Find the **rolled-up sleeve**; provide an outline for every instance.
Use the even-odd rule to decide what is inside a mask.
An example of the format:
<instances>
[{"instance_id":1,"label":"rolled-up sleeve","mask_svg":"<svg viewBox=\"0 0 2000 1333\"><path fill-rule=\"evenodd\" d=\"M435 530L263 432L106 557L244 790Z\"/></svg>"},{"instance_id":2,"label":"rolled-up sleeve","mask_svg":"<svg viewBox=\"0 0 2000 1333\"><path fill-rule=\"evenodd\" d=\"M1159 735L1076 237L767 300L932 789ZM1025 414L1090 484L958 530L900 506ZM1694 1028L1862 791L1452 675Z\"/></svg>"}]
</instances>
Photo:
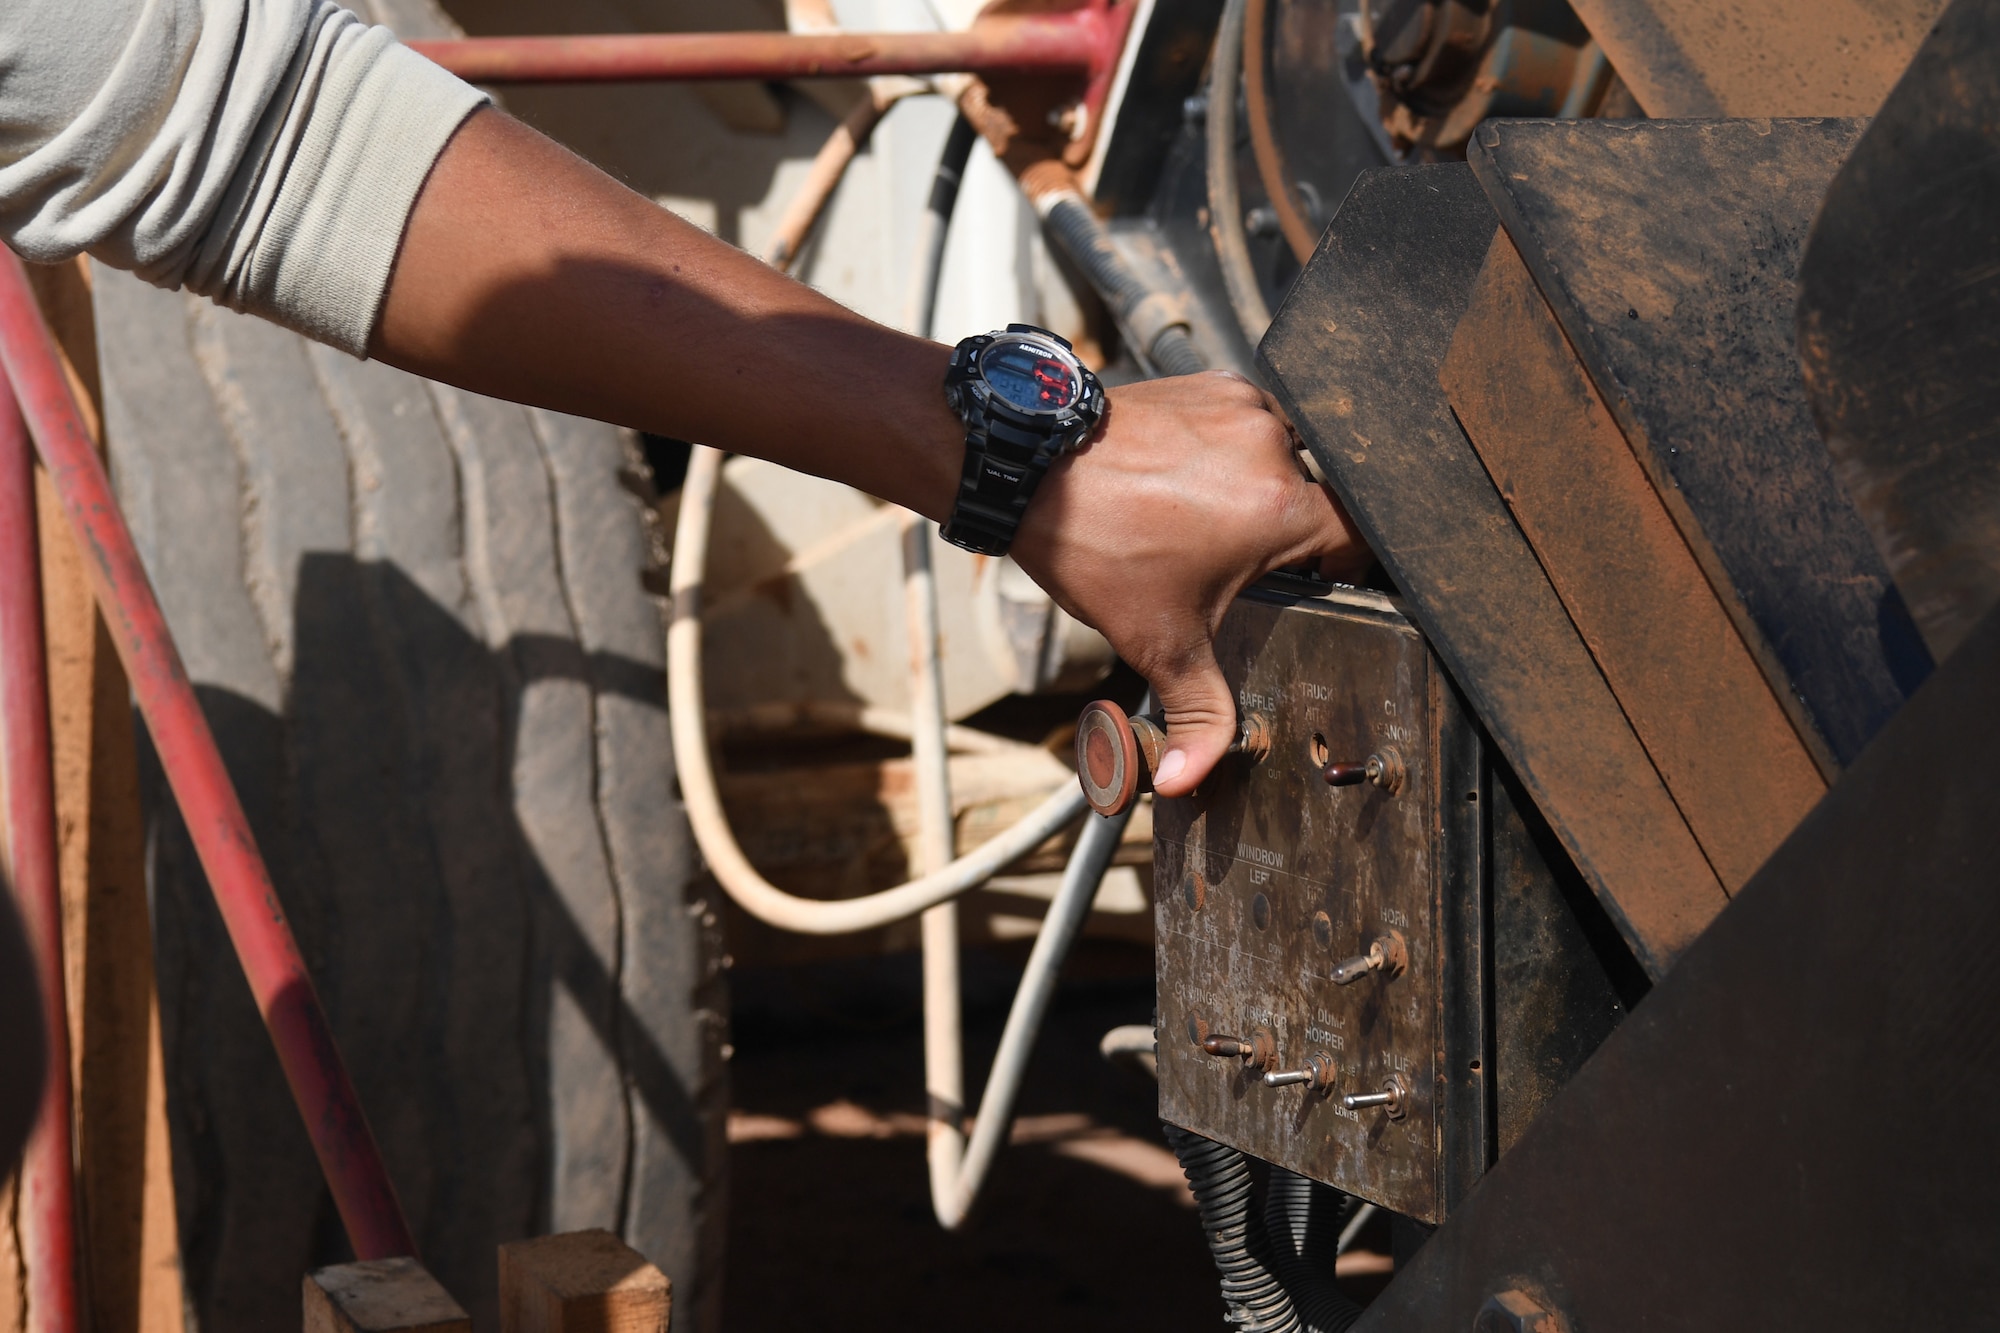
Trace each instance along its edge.
<instances>
[{"instance_id":1,"label":"rolled-up sleeve","mask_svg":"<svg viewBox=\"0 0 2000 1333\"><path fill-rule=\"evenodd\" d=\"M24 257L47 262L84 252L166 287L184 286L238 309L260 314L355 354L362 355L388 284L406 221L436 156L485 96L328 0L0 0L0 235Z\"/></svg>"}]
</instances>

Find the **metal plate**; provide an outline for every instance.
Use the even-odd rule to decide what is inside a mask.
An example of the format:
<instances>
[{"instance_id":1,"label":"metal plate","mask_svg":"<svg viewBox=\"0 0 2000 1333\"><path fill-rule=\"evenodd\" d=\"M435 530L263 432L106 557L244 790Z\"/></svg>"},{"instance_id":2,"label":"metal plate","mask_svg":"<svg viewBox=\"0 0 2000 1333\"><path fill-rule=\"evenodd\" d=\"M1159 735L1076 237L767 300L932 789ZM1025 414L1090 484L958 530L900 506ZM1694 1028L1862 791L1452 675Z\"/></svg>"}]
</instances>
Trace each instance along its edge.
<instances>
[{"instance_id":1,"label":"metal plate","mask_svg":"<svg viewBox=\"0 0 2000 1333\"><path fill-rule=\"evenodd\" d=\"M1794 343L1799 255L1820 200L1864 126L1856 121L1582 122L1488 122L1476 135L1467 160L1612 415L1730 615L1829 778L1853 758L1927 673L1931 662L1862 520L1839 485L1810 412Z\"/></svg>"},{"instance_id":2,"label":"metal plate","mask_svg":"<svg viewBox=\"0 0 2000 1333\"><path fill-rule=\"evenodd\" d=\"M1811 756L1575 354L1510 240L1497 235L1440 375L1454 411L1726 890L1739 889L1826 790Z\"/></svg>"},{"instance_id":3,"label":"metal plate","mask_svg":"<svg viewBox=\"0 0 2000 1333\"><path fill-rule=\"evenodd\" d=\"M1425 643L1387 599L1362 592L1305 600L1257 592L1236 602L1217 635L1217 655L1243 710L1266 718L1271 748L1262 761L1233 757L1191 798L1157 803L1155 857L1162 1118L1411 1216L1435 1221L1446 1207L1446 1106L1472 1105L1460 1122L1480 1125L1484 1097L1474 1059L1447 1070L1447 1046L1480 1048L1477 1001L1447 990L1446 940L1478 957L1478 821L1458 816L1457 805L1477 813L1477 745ZM1215 1033L1249 1039L1261 1031L1275 1044L1274 1069L1297 1069L1314 1055L1330 1057L1337 1072L1332 1097L1303 1087L1266 1088L1261 1066L1205 1053L1196 1042ZM1408 968L1394 979L1375 973L1342 988L1330 980L1331 967L1392 931L1406 944ZM1320 775L1325 760L1356 762L1394 748L1405 773L1395 793L1371 784L1331 789ZM1342 1109L1339 1092L1378 1090L1393 1073L1411 1092L1405 1116ZM1476 1143L1467 1170L1482 1165Z\"/></svg>"}]
</instances>

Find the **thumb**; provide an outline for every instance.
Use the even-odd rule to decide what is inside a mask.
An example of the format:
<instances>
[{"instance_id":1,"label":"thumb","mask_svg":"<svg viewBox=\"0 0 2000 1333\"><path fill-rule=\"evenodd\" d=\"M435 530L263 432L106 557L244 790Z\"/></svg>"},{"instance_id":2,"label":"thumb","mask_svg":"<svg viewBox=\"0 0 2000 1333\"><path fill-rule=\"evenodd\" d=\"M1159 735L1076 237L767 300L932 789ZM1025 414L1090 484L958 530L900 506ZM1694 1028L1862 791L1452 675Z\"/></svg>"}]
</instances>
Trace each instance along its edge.
<instances>
[{"instance_id":1,"label":"thumb","mask_svg":"<svg viewBox=\"0 0 2000 1333\"><path fill-rule=\"evenodd\" d=\"M1206 777L1235 740L1238 725L1236 706L1206 637L1181 664L1149 673L1149 681L1166 715L1168 726L1167 747L1152 775L1156 794L1169 798L1187 795Z\"/></svg>"}]
</instances>

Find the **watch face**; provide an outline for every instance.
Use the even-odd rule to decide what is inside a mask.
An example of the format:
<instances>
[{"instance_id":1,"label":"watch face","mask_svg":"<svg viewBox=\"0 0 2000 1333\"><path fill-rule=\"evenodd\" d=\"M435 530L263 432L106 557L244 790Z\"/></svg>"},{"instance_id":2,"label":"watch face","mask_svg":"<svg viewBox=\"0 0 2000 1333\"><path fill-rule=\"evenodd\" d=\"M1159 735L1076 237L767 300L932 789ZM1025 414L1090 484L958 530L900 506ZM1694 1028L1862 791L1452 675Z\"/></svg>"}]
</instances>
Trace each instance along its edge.
<instances>
[{"instance_id":1,"label":"watch face","mask_svg":"<svg viewBox=\"0 0 2000 1333\"><path fill-rule=\"evenodd\" d=\"M979 372L995 394L1012 408L1028 413L1052 413L1073 406L1081 393L1082 381L1077 366L1070 358L1052 345L1019 336L1002 336L989 345L979 357Z\"/></svg>"}]
</instances>

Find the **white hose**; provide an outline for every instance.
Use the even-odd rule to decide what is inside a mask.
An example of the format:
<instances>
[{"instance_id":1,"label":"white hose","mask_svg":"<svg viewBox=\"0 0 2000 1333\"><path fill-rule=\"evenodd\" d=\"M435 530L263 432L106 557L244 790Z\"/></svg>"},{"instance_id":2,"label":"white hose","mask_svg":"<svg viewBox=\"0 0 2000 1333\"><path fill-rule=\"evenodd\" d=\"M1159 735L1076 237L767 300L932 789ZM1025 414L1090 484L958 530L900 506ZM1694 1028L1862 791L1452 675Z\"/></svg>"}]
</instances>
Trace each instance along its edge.
<instances>
[{"instance_id":1,"label":"white hose","mask_svg":"<svg viewBox=\"0 0 2000 1333\"><path fill-rule=\"evenodd\" d=\"M672 604L668 634L669 713L675 759L684 803L696 840L718 882L739 906L767 924L798 933L824 935L851 933L891 924L969 891L1055 835L1082 814L1087 805L1079 785L1065 784L1009 830L943 868L897 887L854 899L818 900L791 895L768 882L750 864L733 835L721 804L706 736L700 617L705 563L722 459L719 450L696 446L683 489L671 567Z\"/></svg>"},{"instance_id":2,"label":"white hose","mask_svg":"<svg viewBox=\"0 0 2000 1333\"><path fill-rule=\"evenodd\" d=\"M1062 963L1085 923L1105 872L1117 850L1134 807L1112 817L1089 815L1066 867L1061 885L1042 923L1009 1013L974 1119L969 1144L960 1131L954 1137L964 1147L955 1156L956 1172L941 1180L933 1157L932 1193L935 1215L946 1230L957 1230L967 1218L989 1171L1012 1126L1014 1109L1038 1032L1053 1000Z\"/></svg>"}]
</instances>

